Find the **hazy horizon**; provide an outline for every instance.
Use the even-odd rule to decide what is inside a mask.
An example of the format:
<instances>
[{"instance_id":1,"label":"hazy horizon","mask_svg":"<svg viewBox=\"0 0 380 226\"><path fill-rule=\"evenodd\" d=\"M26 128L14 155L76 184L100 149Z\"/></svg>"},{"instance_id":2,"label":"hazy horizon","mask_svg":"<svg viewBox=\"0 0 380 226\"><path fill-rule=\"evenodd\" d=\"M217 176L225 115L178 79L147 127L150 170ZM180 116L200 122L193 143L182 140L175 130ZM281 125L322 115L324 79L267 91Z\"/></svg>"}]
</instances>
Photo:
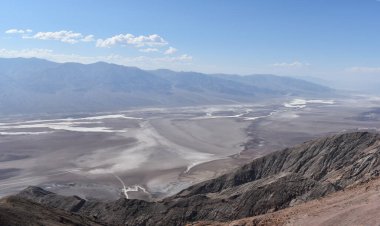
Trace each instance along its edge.
<instances>
[{"instance_id":1,"label":"hazy horizon","mask_svg":"<svg viewBox=\"0 0 380 226\"><path fill-rule=\"evenodd\" d=\"M0 0L0 225L138 225L143 226L200 225L379 225L380 146L380 0L336 0L332 1L278 0L31 0Z\"/></svg>"},{"instance_id":2,"label":"hazy horizon","mask_svg":"<svg viewBox=\"0 0 380 226\"><path fill-rule=\"evenodd\" d=\"M374 53L379 52L379 32L376 28L380 17L380 2L375 0L357 1L312 2L280 1L233 1L198 1L185 2L167 1L155 1L154 5L146 1L75 1L71 0L61 2L40 0L31 2L18 0L14 1L5 0L0 3L1 34L0 57L36 57L61 62L73 62L88 63L102 61L147 69L165 68L183 71L197 71L205 73L252 74L270 74L332 78L344 76L380 75L378 57Z\"/></svg>"}]
</instances>

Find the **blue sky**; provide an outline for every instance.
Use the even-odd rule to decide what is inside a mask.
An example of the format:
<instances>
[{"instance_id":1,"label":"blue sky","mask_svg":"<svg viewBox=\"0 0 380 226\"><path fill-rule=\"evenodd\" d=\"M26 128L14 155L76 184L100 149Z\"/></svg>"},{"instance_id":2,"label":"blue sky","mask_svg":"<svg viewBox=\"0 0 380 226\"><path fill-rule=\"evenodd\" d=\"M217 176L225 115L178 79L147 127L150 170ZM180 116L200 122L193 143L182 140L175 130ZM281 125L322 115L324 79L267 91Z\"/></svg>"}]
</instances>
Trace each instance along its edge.
<instances>
[{"instance_id":1,"label":"blue sky","mask_svg":"<svg viewBox=\"0 0 380 226\"><path fill-rule=\"evenodd\" d=\"M0 5L0 57L39 57L61 62L72 61L86 63L104 61L149 69L162 68L208 72L236 73L241 74L263 73L323 77L351 74L380 74L380 1L374 0L260 0L153 0L147 1L107 0L1 0Z\"/></svg>"}]
</instances>

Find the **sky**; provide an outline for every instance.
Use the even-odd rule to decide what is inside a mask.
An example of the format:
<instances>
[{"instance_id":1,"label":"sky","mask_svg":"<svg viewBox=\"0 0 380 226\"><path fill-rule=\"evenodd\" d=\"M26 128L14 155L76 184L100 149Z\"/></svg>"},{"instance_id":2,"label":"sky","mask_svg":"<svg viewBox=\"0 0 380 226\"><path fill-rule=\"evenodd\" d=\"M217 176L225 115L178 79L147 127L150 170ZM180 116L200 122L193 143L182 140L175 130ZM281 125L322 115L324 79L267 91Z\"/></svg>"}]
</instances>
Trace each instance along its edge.
<instances>
[{"instance_id":1,"label":"sky","mask_svg":"<svg viewBox=\"0 0 380 226\"><path fill-rule=\"evenodd\" d=\"M301 76L308 76L324 78L334 76L357 75L367 74L380 75L380 0L251 0L138 0L132 1L122 0L0 0L0 57L36 57L61 62L75 62L88 63L103 61L147 69L166 68L174 70L195 71L210 73L254 74L261 73Z\"/></svg>"}]
</instances>

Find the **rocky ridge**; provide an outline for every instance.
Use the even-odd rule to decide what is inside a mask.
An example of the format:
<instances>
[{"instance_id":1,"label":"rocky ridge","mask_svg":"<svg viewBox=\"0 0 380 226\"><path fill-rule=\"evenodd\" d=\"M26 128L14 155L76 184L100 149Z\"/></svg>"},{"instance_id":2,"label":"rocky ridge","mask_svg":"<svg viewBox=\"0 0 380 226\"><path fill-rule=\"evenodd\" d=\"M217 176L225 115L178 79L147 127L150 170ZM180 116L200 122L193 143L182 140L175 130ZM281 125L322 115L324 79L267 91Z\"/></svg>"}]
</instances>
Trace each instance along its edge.
<instances>
[{"instance_id":1,"label":"rocky ridge","mask_svg":"<svg viewBox=\"0 0 380 226\"><path fill-rule=\"evenodd\" d=\"M311 200L323 197L329 194L367 182L379 176L380 164L380 134L365 132L357 132L353 133L340 134L309 141L294 147L285 149L254 160L231 173L194 185L173 196L157 202L148 202L140 200L133 200L121 199L111 202L101 202L83 199L79 197L65 197L49 192L37 187L29 187L17 195L9 198L24 200L57 211L62 211L66 214L72 214L76 218L87 219L105 225L184 225L189 222L204 221L215 221L224 222L273 212ZM4 217L0 217L1 226Z\"/></svg>"}]
</instances>

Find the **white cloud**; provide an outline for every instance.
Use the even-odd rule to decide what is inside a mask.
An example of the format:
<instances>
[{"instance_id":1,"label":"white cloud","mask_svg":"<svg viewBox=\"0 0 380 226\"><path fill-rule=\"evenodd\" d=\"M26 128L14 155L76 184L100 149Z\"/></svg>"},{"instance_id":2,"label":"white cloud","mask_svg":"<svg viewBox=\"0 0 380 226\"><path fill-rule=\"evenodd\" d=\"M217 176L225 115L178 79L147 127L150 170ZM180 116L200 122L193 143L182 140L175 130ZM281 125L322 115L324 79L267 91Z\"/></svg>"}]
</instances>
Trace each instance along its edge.
<instances>
[{"instance_id":1,"label":"white cloud","mask_svg":"<svg viewBox=\"0 0 380 226\"><path fill-rule=\"evenodd\" d=\"M351 67L353 68L348 68L347 71L353 73L380 73L380 67Z\"/></svg>"},{"instance_id":2,"label":"white cloud","mask_svg":"<svg viewBox=\"0 0 380 226\"><path fill-rule=\"evenodd\" d=\"M76 32L61 30L63 31L51 32L39 32L31 37L42 40L55 40L67 43L74 44L72 43L77 43L79 39L80 39L83 37L81 33L74 33Z\"/></svg>"},{"instance_id":3,"label":"white cloud","mask_svg":"<svg viewBox=\"0 0 380 226\"><path fill-rule=\"evenodd\" d=\"M95 40L94 37L94 35L88 35L84 37L80 40L82 41L85 42L91 42Z\"/></svg>"},{"instance_id":4,"label":"white cloud","mask_svg":"<svg viewBox=\"0 0 380 226\"><path fill-rule=\"evenodd\" d=\"M194 58L193 57L186 54L184 54L180 56L177 58L183 61L190 61Z\"/></svg>"},{"instance_id":5,"label":"white cloud","mask_svg":"<svg viewBox=\"0 0 380 226\"><path fill-rule=\"evenodd\" d=\"M26 30L22 29L10 29L4 32L7 34L23 34L30 33L33 31L30 29L24 29Z\"/></svg>"},{"instance_id":6,"label":"white cloud","mask_svg":"<svg viewBox=\"0 0 380 226\"><path fill-rule=\"evenodd\" d=\"M308 63L304 63L297 61L293 61L295 62L286 63L288 62L276 63L272 65L275 67L280 67L293 68L297 68L310 66L310 64Z\"/></svg>"},{"instance_id":7,"label":"white cloud","mask_svg":"<svg viewBox=\"0 0 380 226\"><path fill-rule=\"evenodd\" d=\"M120 34L104 39L98 39L96 42L96 47L110 47L116 45L123 45L121 46L131 45L136 47L140 49L139 51L147 53L152 52L159 52L161 51L157 48L168 45L168 42L160 36L156 34L153 34L145 36L144 35L136 36L132 34ZM50 40L60 41L66 43L74 44L80 42L91 42L95 41L95 36L91 34L89 35L85 35L81 33L67 30L42 32L39 32L32 34L32 30L28 29L23 30L21 29L10 29L4 32L10 34L19 34L22 38L27 39ZM172 54L178 50L170 46L164 53L167 54Z\"/></svg>"},{"instance_id":8,"label":"white cloud","mask_svg":"<svg viewBox=\"0 0 380 226\"><path fill-rule=\"evenodd\" d=\"M160 46L164 46L168 44L163 38L156 34L149 35L145 36L141 35L142 36L135 36L131 34L120 34L115 36L102 40L104 39L98 39L96 45L98 47L110 47L118 44L125 45L132 45L139 48L148 46L151 47Z\"/></svg>"},{"instance_id":9,"label":"white cloud","mask_svg":"<svg viewBox=\"0 0 380 226\"><path fill-rule=\"evenodd\" d=\"M36 34L29 36L26 35L22 38L29 39L50 40L54 40L72 44L80 42L89 42L94 41L94 36L92 35L83 35L83 34L71 31L61 30L62 31L48 32L37 32Z\"/></svg>"},{"instance_id":10,"label":"white cloud","mask_svg":"<svg viewBox=\"0 0 380 226\"><path fill-rule=\"evenodd\" d=\"M169 47L164 53L164 54L168 55L176 53L178 50L177 49L173 47Z\"/></svg>"},{"instance_id":11,"label":"white cloud","mask_svg":"<svg viewBox=\"0 0 380 226\"><path fill-rule=\"evenodd\" d=\"M148 57L144 56L132 57L128 57L117 55L95 56L86 56L74 54L62 54L56 53L52 50L48 49L28 49L16 50L0 49L0 57L7 58L23 57L28 58L35 57L63 63L64 62L94 63L101 61L123 65L130 66L135 66L143 68L152 69L160 68L164 67L169 68L177 68L182 65L187 65L191 63L193 58L190 56L185 54L177 57Z\"/></svg>"},{"instance_id":12,"label":"white cloud","mask_svg":"<svg viewBox=\"0 0 380 226\"><path fill-rule=\"evenodd\" d=\"M50 55L52 52L52 50L46 49L30 49L14 50L0 49L0 57L8 58L21 57L29 58L32 57L36 57L45 58L45 56Z\"/></svg>"},{"instance_id":13,"label":"white cloud","mask_svg":"<svg viewBox=\"0 0 380 226\"><path fill-rule=\"evenodd\" d=\"M156 52L160 51L156 48L147 48L143 49L139 49L140 52L148 53L152 52Z\"/></svg>"}]
</instances>

